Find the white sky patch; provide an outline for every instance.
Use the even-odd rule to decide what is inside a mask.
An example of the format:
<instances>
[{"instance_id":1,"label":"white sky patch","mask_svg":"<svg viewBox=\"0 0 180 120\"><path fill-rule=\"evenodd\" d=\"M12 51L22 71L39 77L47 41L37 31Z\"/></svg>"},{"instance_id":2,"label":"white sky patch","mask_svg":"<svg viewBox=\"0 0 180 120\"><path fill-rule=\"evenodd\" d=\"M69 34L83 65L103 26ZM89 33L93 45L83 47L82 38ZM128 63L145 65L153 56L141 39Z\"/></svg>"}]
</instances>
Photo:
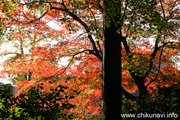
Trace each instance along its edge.
<instances>
[{"instance_id":1,"label":"white sky patch","mask_svg":"<svg viewBox=\"0 0 180 120\"><path fill-rule=\"evenodd\" d=\"M42 41L40 41L38 46L41 46L52 45L52 46L57 44L59 42L56 40L51 40L53 39L48 38L46 42Z\"/></svg>"},{"instance_id":2,"label":"white sky patch","mask_svg":"<svg viewBox=\"0 0 180 120\"><path fill-rule=\"evenodd\" d=\"M180 70L180 56L174 56L173 58L172 56L172 61L175 62L175 67L178 67L178 70Z\"/></svg>"},{"instance_id":3,"label":"white sky patch","mask_svg":"<svg viewBox=\"0 0 180 120\"><path fill-rule=\"evenodd\" d=\"M61 30L61 26L60 28L59 24L57 24L57 22L53 20L54 21L50 21L47 23L46 24L52 28L56 30Z\"/></svg>"},{"instance_id":4,"label":"white sky patch","mask_svg":"<svg viewBox=\"0 0 180 120\"><path fill-rule=\"evenodd\" d=\"M72 57L62 57L58 62L58 67L63 67L61 66L66 67L69 63L70 62L66 62Z\"/></svg>"},{"instance_id":5,"label":"white sky patch","mask_svg":"<svg viewBox=\"0 0 180 120\"><path fill-rule=\"evenodd\" d=\"M176 64L178 68L179 71L180 69L180 62L178 63L176 63Z\"/></svg>"},{"instance_id":6,"label":"white sky patch","mask_svg":"<svg viewBox=\"0 0 180 120\"><path fill-rule=\"evenodd\" d=\"M6 60L10 57L15 56L11 54L7 55L2 55L8 52L15 52L15 50L13 49L15 49L12 44L13 43L3 43L0 48L0 55L1 53L0 58L0 63L4 62Z\"/></svg>"},{"instance_id":7,"label":"white sky patch","mask_svg":"<svg viewBox=\"0 0 180 120\"><path fill-rule=\"evenodd\" d=\"M12 42L8 43L2 43L1 47L0 48L0 54L3 54L7 52L14 52L14 48ZM10 57L14 56L14 54L11 54L7 55L0 55L0 72L3 68L2 64L6 59L7 61ZM2 77L4 78L0 78L0 83L7 84L14 84L6 79L8 79L7 76Z\"/></svg>"}]
</instances>

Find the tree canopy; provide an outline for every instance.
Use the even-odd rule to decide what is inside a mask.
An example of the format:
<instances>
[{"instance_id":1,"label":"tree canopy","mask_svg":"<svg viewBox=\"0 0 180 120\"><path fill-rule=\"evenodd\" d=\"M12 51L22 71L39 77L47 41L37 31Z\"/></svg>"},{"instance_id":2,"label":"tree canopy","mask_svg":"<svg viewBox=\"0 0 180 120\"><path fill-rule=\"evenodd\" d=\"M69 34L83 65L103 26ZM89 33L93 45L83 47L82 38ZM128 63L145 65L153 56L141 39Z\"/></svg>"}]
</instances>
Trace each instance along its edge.
<instances>
[{"instance_id":1,"label":"tree canopy","mask_svg":"<svg viewBox=\"0 0 180 120\"><path fill-rule=\"evenodd\" d=\"M11 1L1 0L0 9L0 23L1 43L5 44L12 43L16 47L16 51L1 51L1 55L5 55L14 54L11 58L7 60L3 63L4 67L2 74L12 75L12 79L19 81L18 85L21 89L20 92L24 92L31 87L43 82L45 86L43 90L49 91L51 87L56 86L60 84L68 86L68 92L76 96L71 102L77 106L75 110L80 118L89 117L88 114L97 115L102 108L101 99L102 101L102 73L103 47L103 14L105 15L104 25L118 35L119 42L116 47L121 49L121 54L117 51L113 51L112 56L117 56L121 59L122 75L122 82L121 89L124 97L134 100L141 98L144 94L152 94L152 91L159 86L170 86L179 83L179 77L180 73L176 64L179 60L179 40L180 35L179 31L180 5L180 0L126 0L108 1L105 3L101 0L22 0L18 1L14 0ZM105 13L103 13L104 5L108 7ZM111 64L115 66L118 60ZM43 41L48 44L42 45ZM112 37L112 42L116 41ZM117 75L119 71L114 71ZM54 40L54 44L50 43Z\"/></svg>"}]
</instances>

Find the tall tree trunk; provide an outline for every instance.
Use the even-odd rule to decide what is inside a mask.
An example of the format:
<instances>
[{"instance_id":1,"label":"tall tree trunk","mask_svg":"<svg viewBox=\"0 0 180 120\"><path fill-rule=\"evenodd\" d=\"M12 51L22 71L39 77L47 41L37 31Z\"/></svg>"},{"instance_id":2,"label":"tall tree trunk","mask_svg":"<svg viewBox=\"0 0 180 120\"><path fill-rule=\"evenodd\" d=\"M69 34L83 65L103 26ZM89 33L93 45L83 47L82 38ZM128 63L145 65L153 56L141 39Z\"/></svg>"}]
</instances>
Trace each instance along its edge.
<instances>
[{"instance_id":1,"label":"tall tree trunk","mask_svg":"<svg viewBox=\"0 0 180 120\"><path fill-rule=\"evenodd\" d=\"M122 37L120 32L120 34L117 33L118 28L119 30L121 26L115 25L116 23L112 21L110 21L109 25L111 26L107 27L104 22L104 36L103 41L104 45L103 52L103 113L105 116L104 120L121 120L121 112L122 112L121 108L122 104L121 97L121 82L122 78L121 73L121 41ZM106 6L106 2L111 3L108 1L105 2L104 16L104 20L105 22L108 12L105 10L108 10L108 7L109 5Z\"/></svg>"}]
</instances>

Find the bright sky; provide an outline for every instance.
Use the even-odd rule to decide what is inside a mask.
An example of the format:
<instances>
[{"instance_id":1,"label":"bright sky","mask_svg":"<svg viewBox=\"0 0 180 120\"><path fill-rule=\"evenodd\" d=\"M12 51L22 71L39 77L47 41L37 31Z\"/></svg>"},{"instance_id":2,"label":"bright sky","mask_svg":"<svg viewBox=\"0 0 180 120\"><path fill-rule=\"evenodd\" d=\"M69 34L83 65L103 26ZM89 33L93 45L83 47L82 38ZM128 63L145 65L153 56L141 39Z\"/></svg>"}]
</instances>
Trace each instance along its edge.
<instances>
[{"instance_id":1,"label":"bright sky","mask_svg":"<svg viewBox=\"0 0 180 120\"><path fill-rule=\"evenodd\" d=\"M3 43L0 48L0 54L2 54L3 51L12 51L13 53L13 47L11 43L7 44L8 43ZM13 56L11 55L5 55L4 57L4 55L0 55L0 71L3 69L1 64L3 64L1 63L8 59L8 57ZM0 82L6 84L12 84L12 82L8 81L6 77L2 77L4 78L0 78Z\"/></svg>"}]
</instances>

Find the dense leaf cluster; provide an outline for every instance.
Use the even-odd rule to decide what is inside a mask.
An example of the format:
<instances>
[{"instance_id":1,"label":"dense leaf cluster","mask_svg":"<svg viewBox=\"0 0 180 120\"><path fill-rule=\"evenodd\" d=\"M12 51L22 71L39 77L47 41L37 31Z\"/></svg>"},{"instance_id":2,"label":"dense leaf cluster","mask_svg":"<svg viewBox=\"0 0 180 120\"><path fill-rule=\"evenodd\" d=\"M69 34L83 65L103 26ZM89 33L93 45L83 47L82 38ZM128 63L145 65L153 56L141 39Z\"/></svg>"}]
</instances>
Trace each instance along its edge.
<instances>
[{"instance_id":1,"label":"dense leaf cluster","mask_svg":"<svg viewBox=\"0 0 180 120\"><path fill-rule=\"evenodd\" d=\"M73 96L64 95L64 90L68 88L60 85L56 88L55 89L51 89L52 92L46 93L40 91L44 88L40 85L39 84L37 88L33 87L29 90L27 94L20 94L19 96L15 97L10 97L10 90L6 91L7 89L7 87L6 86L2 86L1 89L1 97L0 104L1 102L0 111L0 118L2 119L25 120L30 119L41 120L45 120L64 119L71 119L74 113L68 112L66 112L75 106L71 104L67 100L73 98Z\"/></svg>"},{"instance_id":2,"label":"dense leaf cluster","mask_svg":"<svg viewBox=\"0 0 180 120\"><path fill-rule=\"evenodd\" d=\"M164 115L171 114L175 113L173 114L179 115L180 113L179 108L180 110L180 105L178 101L180 100L179 94L180 94L179 84L169 87L159 87L158 90L158 95L154 96L155 95L150 95L144 96L144 99L138 99L135 101L130 100L126 99L123 99L123 113L128 114L137 114L141 113L156 114L166 114ZM170 115L168 119L178 119L171 116ZM130 119L128 118L123 118L126 119ZM163 118L158 118L161 119ZM132 117L131 119L133 119ZM165 117L164 118L165 120Z\"/></svg>"}]
</instances>

